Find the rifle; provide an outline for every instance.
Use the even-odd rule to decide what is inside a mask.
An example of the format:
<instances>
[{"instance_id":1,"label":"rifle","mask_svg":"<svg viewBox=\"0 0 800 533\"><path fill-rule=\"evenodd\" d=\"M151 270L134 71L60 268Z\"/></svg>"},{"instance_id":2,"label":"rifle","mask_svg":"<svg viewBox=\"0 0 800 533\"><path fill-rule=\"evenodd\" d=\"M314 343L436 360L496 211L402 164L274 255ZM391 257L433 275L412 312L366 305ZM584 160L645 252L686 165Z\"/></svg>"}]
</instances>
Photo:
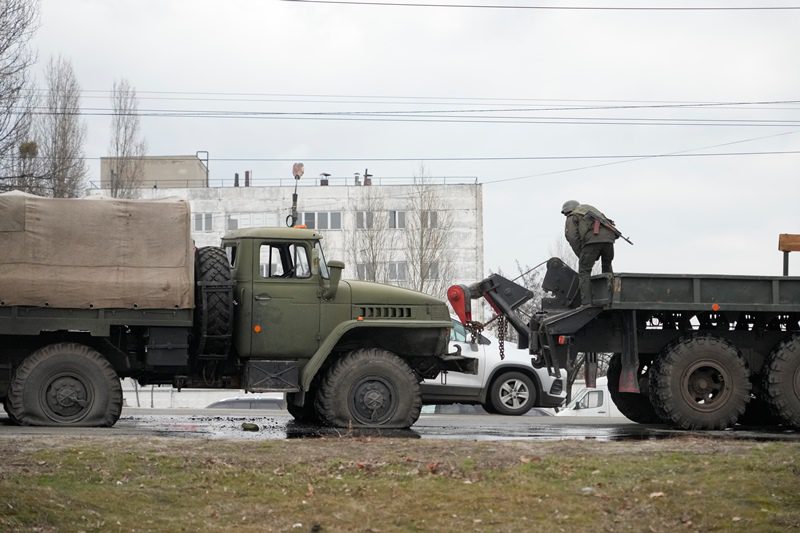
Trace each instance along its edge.
<instances>
[{"instance_id":1,"label":"rifle","mask_svg":"<svg viewBox=\"0 0 800 533\"><path fill-rule=\"evenodd\" d=\"M612 221L601 216L589 210L584 216L588 217L593 223L593 234L598 234L600 225L601 225L607 228L619 238L621 238L631 245L635 244L631 240L623 235L614 225Z\"/></svg>"}]
</instances>

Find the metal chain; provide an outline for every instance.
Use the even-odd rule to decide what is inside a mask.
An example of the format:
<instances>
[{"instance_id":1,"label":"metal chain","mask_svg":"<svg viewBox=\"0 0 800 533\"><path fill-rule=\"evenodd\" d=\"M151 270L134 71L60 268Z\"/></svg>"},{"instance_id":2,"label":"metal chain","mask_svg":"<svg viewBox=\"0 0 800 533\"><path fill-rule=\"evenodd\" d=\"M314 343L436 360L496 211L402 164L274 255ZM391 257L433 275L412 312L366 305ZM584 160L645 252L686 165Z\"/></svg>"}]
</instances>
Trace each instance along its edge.
<instances>
[{"instance_id":1,"label":"metal chain","mask_svg":"<svg viewBox=\"0 0 800 533\"><path fill-rule=\"evenodd\" d=\"M500 359L504 361L504 344L506 335L507 325L505 317L501 315L498 320L498 335L499 347Z\"/></svg>"},{"instance_id":2,"label":"metal chain","mask_svg":"<svg viewBox=\"0 0 800 533\"><path fill-rule=\"evenodd\" d=\"M477 321L470 321L465 324L466 329L470 330L471 336L471 344L478 344L478 339L485 325Z\"/></svg>"}]
</instances>

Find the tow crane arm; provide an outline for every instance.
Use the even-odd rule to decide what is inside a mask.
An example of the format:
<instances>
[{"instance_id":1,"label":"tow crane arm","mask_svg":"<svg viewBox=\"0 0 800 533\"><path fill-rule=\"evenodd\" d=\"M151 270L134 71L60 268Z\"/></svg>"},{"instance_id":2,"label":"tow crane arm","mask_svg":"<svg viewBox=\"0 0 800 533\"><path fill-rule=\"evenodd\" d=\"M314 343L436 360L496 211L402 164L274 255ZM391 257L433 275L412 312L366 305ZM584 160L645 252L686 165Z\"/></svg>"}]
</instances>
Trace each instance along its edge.
<instances>
[{"instance_id":1,"label":"tow crane arm","mask_svg":"<svg viewBox=\"0 0 800 533\"><path fill-rule=\"evenodd\" d=\"M519 341L518 345L521 350L529 347L530 333L529 325L523 321L515 310L534 297L533 293L529 290L498 274L493 274L483 280L470 285L452 285L447 292L448 299L455 312L463 324L472 331L481 329L487 324L498 318L506 319L518 334ZM494 318L483 324L474 320L472 315L471 300L480 298L484 298L496 314Z\"/></svg>"}]
</instances>

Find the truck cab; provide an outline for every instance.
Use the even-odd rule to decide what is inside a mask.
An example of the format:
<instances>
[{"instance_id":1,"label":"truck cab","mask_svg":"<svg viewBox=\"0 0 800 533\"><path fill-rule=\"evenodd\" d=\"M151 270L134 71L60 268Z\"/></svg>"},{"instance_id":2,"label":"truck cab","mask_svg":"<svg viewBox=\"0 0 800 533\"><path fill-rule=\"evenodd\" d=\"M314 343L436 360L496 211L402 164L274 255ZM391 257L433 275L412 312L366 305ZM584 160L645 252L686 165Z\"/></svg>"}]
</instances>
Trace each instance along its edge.
<instances>
[{"instance_id":1,"label":"truck cab","mask_svg":"<svg viewBox=\"0 0 800 533\"><path fill-rule=\"evenodd\" d=\"M245 368L243 387L250 392L286 392L290 413L300 420L315 420L323 413L323 421L345 424L353 422L372 426L376 416L384 424L405 427L418 418L420 402L419 382L446 370L476 373L476 359L447 352L451 322L445 304L433 297L402 288L380 284L340 279L344 263L326 260L321 242L322 236L314 230L293 227L244 229L232 232L223 238L222 248L230 264L235 302L231 351ZM369 367L374 372L389 361L398 380L367 375ZM341 397L353 390L360 400L350 407ZM364 374L360 383L349 383L351 375ZM413 399L408 406L398 401L403 395Z\"/></svg>"}]
</instances>

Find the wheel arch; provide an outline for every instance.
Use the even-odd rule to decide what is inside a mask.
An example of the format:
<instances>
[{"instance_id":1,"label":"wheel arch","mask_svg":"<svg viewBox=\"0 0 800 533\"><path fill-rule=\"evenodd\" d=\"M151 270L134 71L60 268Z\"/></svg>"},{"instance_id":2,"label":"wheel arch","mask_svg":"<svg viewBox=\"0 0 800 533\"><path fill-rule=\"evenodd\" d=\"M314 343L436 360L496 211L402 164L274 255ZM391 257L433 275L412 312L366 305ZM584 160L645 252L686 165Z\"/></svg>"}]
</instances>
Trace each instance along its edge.
<instances>
[{"instance_id":1,"label":"wheel arch","mask_svg":"<svg viewBox=\"0 0 800 533\"><path fill-rule=\"evenodd\" d=\"M300 386L303 391L308 391L315 376L328 364L331 354L348 352L360 348L380 348L394 353L411 364L412 355L427 355L432 356L446 353L451 321L425 321L369 320L350 320L339 323L322 342L317 350L303 367L300 376ZM418 337L421 332L425 334L422 343L424 347L415 346L415 343L407 342L411 338ZM394 337L390 340L378 340L378 337ZM385 335L387 330L400 335Z\"/></svg>"}]
</instances>

